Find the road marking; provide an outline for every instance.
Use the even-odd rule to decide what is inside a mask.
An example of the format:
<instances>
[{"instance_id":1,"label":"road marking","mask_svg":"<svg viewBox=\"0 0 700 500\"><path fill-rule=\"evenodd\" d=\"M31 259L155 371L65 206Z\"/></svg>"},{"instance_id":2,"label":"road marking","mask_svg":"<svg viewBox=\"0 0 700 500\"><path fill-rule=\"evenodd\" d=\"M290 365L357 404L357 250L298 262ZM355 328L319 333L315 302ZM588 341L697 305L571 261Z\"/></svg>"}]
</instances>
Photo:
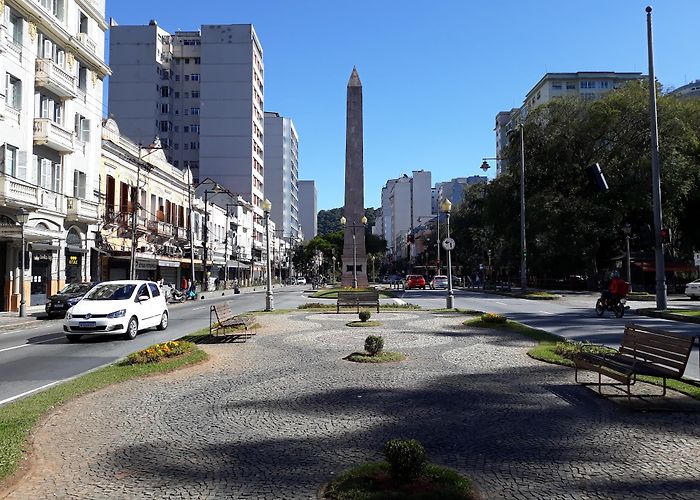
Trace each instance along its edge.
<instances>
[{"instance_id":1,"label":"road marking","mask_svg":"<svg viewBox=\"0 0 700 500\"><path fill-rule=\"evenodd\" d=\"M207 306L203 306L199 307L196 307L191 310L199 310L207 308L205 307Z\"/></svg>"},{"instance_id":2,"label":"road marking","mask_svg":"<svg viewBox=\"0 0 700 500\"><path fill-rule=\"evenodd\" d=\"M404 305L407 303L403 300L396 298L391 299L397 304L400 305Z\"/></svg>"},{"instance_id":3,"label":"road marking","mask_svg":"<svg viewBox=\"0 0 700 500\"><path fill-rule=\"evenodd\" d=\"M498 301L495 301L495 303L500 305L504 306L508 305L504 302Z\"/></svg>"},{"instance_id":4,"label":"road marking","mask_svg":"<svg viewBox=\"0 0 700 500\"><path fill-rule=\"evenodd\" d=\"M52 382L43 386L25 392L0 401L0 406L18 399L31 394L42 390L58 384L64 381L63 379L58 381ZM70 379L65 379L66 381Z\"/></svg>"},{"instance_id":5,"label":"road marking","mask_svg":"<svg viewBox=\"0 0 700 500\"><path fill-rule=\"evenodd\" d=\"M12 350L20 348L27 347L32 346L30 345L40 344L56 340L60 338L60 336L58 336L53 338L42 341L24 344L10 347L6 348L0 349L0 353L3 352Z\"/></svg>"},{"instance_id":6,"label":"road marking","mask_svg":"<svg viewBox=\"0 0 700 500\"><path fill-rule=\"evenodd\" d=\"M554 315L555 313L544 311L537 311L540 313L547 315Z\"/></svg>"}]
</instances>

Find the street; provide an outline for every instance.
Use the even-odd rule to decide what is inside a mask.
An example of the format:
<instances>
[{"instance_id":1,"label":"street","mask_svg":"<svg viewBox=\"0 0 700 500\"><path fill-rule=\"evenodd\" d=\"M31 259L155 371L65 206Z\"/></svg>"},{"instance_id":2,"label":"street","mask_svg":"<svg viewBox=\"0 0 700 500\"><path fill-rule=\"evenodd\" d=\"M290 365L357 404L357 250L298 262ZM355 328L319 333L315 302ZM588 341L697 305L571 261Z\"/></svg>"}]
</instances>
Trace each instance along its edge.
<instances>
[{"instance_id":1,"label":"street","mask_svg":"<svg viewBox=\"0 0 700 500\"><path fill-rule=\"evenodd\" d=\"M214 297L196 301L170 305L170 323L166 332L151 330L141 333L133 342L106 336L85 337L78 343L69 343L62 330L62 320L37 320L41 326L0 334L0 405L89 371L112 363L133 352L157 343L178 338L208 326L210 305L228 301L234 313L265 309L265 292L260 290L233 296L228 290L225 297ZM511 319L573 340L588 341L616 346L620 339L626 323L634 322L643 325L691 335L700 335L700 325L646 317L633 314L634 309L653 306L653 302L630 301L630 309L622 319L616 319L611 312L600 318L594 313L595 293L573 293L553 301L535 301L482 293L468 290L455 290L455 308L500 313ZM399 292L399 300L418 305L425 309L445 308L445 290L410 290ZM274 304L276 309L293 309L303 302L324 302L318 299L308 299L307 286L287 286L274 290ZM696 348L684 376L700 380L700 355ZM699 304L685 300L682 307L695 307ZM392 303L394 299L382 299L382 303Z\"/></svg>"}]
</instances>

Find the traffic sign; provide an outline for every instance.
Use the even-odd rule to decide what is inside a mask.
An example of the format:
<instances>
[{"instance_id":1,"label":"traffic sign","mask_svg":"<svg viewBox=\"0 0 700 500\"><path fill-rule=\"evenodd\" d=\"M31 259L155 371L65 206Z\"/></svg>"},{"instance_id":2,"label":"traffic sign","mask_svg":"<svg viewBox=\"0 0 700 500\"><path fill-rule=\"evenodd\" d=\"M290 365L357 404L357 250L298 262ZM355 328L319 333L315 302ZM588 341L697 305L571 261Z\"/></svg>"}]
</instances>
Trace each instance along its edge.
<instances>
[{"instance_id":1,"label":"traffic sign","mask_svg":"<svg viewBox=\"0 0 700 500\"><path fill-rule=\"evenodd\" d=\"M450 251L454 249L455 247L455 240L452 238L450 238L449 237L444 239L442 243L442 247L446 250Z\"/></svg>"}]
</instances>

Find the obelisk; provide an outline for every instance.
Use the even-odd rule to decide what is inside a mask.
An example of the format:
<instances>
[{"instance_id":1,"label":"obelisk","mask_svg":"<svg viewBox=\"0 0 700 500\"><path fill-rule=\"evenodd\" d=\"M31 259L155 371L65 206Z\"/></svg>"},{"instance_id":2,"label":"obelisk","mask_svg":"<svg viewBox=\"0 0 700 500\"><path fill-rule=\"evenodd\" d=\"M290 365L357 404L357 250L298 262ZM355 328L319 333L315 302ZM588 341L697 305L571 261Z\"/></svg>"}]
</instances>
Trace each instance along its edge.
<instances>
[{"instance_id":1,"label":"obelisk","mask_svg":"<svg viewBox=\"0 0 700 500\"><path fill-rule=\"evenodd\" d=\"M342 277L341 282L344 287L352 287L355 275L358 287L366 287L368 283L366 270L365 229L361 221L364 215L364 184L363 161L363 125L362 102L362 85L357 71L354 66L347 87L345 183L345 200L343 212L346 222L344 233L344 242L342 258Z\"/></svg>"}]
</instances>

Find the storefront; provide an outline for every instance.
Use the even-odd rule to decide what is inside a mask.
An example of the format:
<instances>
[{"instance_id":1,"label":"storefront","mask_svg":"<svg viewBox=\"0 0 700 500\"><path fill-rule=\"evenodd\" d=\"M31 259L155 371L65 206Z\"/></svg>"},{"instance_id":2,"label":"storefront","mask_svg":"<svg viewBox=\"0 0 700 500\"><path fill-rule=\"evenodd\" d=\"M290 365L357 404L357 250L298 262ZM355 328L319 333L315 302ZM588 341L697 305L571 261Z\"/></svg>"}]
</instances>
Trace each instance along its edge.
<instances>
[{"instance_id":1,"label":"storefront","mask_svg":"<svg viewBox=\"0 0 700 500\"><path fill-rule=\"evenodd\" d=\"M53 261L58 249L49 244L41 243L35 243L31 245L31 275L30 298L29 304L33 306L46 304L48 295L51 295L52 273Z\"/></svg>"},{"instance_id":2,"label":"storefront","mask_svg":"<svg viewBox=\"0 0 700 500\"><path fill-rule=\"evenodd\" d=\"M177 287L179 287L179 277L180 261L166 260L160 259L158 262L159 279L162 279L164 283L173 284Z\"/></svg>"},{"instance_id":3,"label":"storefront","mask_svg":"<svg viewBox=\"0 0 700 500\"><path fill-rule=\"evenodd\" d=\"M158 268L158 261L154 259L150 259L136 258L135 263L136 279L142 280L146 280L155 281Z\"/></svg>"},{"instance_id":4,"label":"storefront","mask_svg":"<svg viewBox=\"0 0 700 500\"><path fill-rule=\"evenodd\" d=\"M84 247L83 239L78 231L73 227L68 233L66 238L65 261L65 283L79 283L84 281L84 268L87 251Z\"/></svg>"}]
</instances>

